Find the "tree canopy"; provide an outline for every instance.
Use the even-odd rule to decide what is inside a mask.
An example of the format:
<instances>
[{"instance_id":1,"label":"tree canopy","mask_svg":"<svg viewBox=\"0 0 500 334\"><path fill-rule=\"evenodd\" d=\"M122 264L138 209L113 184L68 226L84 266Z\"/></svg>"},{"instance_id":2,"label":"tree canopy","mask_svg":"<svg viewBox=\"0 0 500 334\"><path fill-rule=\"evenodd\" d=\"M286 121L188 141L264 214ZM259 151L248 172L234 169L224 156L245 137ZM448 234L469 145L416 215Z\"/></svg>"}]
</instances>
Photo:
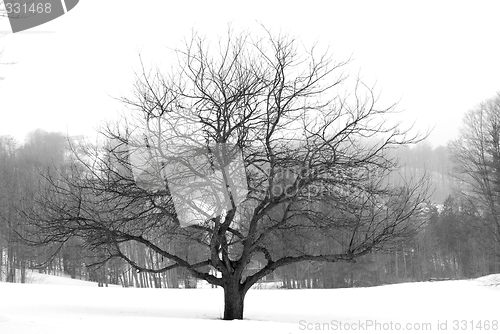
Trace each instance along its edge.
<instances>
[{"instance_id":1,"label":"tree canopy","mask_svg":"<svg viewBox=\"0 0 500 334\"><path fill-rule=\"evenodd\" d=\"M34 200L37 205L25 212L34 232L29 238L34 244L63 243L78 237L85 246L99 253L99 264L118 257L137 270L156 273L182 267L195 277L225 288L225 319L242 319L244 296L253 284L283 266L305 261L350 262L368 253L395 245L416 232L419 223L418 214L427 197L428 186L425 179L409 179L397 186L388 182L388 175L399 170L398 160L388 154L392 148L417 142L422 139L390 118L396 111L394 105L381 109L375 91L356 78L352 80L346 73L348 62L335 62L330 52L320 53L317 47L304 48L298 40L284 34L274 34L264 29L262 36L231 31L214 45L195 34L176 53L178 62L168 71L141 67L132 94L121 99L127 107L122 121L103 127L102 134L108 139L105 146L86 146L74 151L73 163L56 173L47 173L43 189ZM131 243L140 243L163 261L158 265L139 264L128 250ZM248 268L257 259L262 265L257 268Z\"/></svg>"}]
</instances>

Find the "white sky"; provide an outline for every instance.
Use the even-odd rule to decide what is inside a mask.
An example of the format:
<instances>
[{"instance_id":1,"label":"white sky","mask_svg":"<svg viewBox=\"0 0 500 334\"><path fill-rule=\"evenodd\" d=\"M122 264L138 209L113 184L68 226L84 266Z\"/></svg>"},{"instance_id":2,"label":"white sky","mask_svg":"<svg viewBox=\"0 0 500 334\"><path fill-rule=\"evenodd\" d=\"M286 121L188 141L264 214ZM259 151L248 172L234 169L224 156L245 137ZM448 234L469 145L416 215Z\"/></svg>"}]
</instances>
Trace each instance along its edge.
<instances>
[{"instance_id":1,"label":"white sky","mask_svg":"<svg viewBox=\"0 0 500 334\"><path fill-rule=\"evenodd\" d=\"M132 87L134 70L139 66L138 53L142 53L148 64L165 63L168 47L174 47L195 28L212 36L223 35L230 21L234 26L258 30L258 21L272 29L281 29L300 38L307 44L317 40L330 45L340 61L352 55L354 59L350 66L353 74L360 72L369 83L376 81L385 102L400 101L398 109L403 110L406 118L424 130L436 126L429 140L435 145L444 144L455 136L464 112L500 90L500 19L500 1L443 1L435 2L417 1L279 1L273 0L244 2L226 1L82 0L71 12L57 19L24 33L10 34L0 38L0 47L5 49L3 60L17 62L11 66L0 66L0 75L6 77L0 84L0 135L11 135L21 140L26 133L36 128L89 135L103 118L110 118L124 106L112 98L126 95ZM0 20L0 30L10 30L7 19Z\"/></svg>"}]
</instances>

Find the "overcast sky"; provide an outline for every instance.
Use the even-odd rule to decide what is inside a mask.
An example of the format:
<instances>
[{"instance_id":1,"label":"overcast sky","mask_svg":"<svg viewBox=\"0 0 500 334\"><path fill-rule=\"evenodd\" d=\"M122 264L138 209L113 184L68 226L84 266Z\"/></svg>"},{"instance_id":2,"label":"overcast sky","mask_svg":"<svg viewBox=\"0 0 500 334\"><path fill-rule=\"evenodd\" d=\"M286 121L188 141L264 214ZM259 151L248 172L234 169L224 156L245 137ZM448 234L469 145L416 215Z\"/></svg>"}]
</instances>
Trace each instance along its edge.
<instances>
[{"instance_id":1,"label":"overcast sky","mask_svg":"<svg viewBox=\"0 0 500 334\"><path fill-rule=\"evenodd\" d=\"M39 128L67 133L90 135L103 119L110 119L124 107L112 97L127 96L133 84L133 73L139 64L138 53L143 54L147 64L168 64L168 49L176 46L195 29L212 36L223 35L230 21L235 26L257 31L259 22L276 31L284 30L310 44L316 41L330 45L339 61L352 56L351 71L356 75L359 71L365 80L372 83L376 81L385 102L399 102L398 109L404 112L405 118L424 130L434 127L430 140L433 145L444 144L456 136L464 112L500 91L500 19L500 1L472 1L467 2L451 1L277 1L271 0L250 2L121 0L82 0L73 10L60 18L22 33L8 34L0 39L0 47L5 49L2 61L14 61L16 65L0 66L0 75L6 77L0 84L0 135L11 135L20 140L30 131ZM0 20L0 31L11 30L7 20Z\"/></svg>"}]
</instances>

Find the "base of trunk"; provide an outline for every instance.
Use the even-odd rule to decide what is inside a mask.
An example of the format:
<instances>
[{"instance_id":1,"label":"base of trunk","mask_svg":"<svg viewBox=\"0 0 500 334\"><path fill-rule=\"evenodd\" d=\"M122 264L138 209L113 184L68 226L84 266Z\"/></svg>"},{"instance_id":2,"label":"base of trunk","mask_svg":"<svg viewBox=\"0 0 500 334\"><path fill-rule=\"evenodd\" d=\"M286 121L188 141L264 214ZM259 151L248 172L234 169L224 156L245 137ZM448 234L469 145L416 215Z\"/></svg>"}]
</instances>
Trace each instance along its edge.
<instances>
[{"instance_id":1,"label":"base of trunk","mask_svg":"<svg viewBox=\"0 0 500 334\"><path fill-rule=\"evenodd\" d=\"M232 284L224 287L224 316L223 320L243 320L244 299L245 295L240 287L240 283L236 284Z\"/></svg>"}]
</instances>

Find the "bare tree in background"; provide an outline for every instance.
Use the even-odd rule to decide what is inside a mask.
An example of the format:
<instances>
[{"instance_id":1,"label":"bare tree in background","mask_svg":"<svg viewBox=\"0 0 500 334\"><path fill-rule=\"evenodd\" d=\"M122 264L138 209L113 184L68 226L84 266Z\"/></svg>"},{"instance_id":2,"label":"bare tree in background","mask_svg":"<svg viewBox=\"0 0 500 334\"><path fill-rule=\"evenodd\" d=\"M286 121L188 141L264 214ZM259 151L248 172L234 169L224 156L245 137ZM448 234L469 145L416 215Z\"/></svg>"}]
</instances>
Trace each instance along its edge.
<instances>
[{"instance_id":1,"label":"bare tree in background","mask_svg":"<svg viewBox=\"0 0 500 334\"><path fill-rule=\"evenodd\" d=\"M462 194L474 207L478 215L477 223L482 236L482 244L497 256L495 267L497 272L500 268L498 258L500 254L500 93L494 97L481 103L466 113L458 139L450 143L450 147L454 161L456 176L462 183Z\"/></svg>"},{"instance_id":2,"label":"bare tree in background","mask_svg":"<svg viewBox=\"0 0 500 334\"><path fill-rule=\"evenodd\" d=\"M121 123L107 126L102 132L109 140L104 149L89 146L78 154L79 161L70 172L47 176L50 185L38 195L36 210L24 212L34 228L30 240L35 243L63 243L75 236L85 240L86 246L106 254L102 262L120 257L138 271L158 273L181 267L193 276L223 288L225 297L224 319L242 319L245 294L254 284L280 267L304 261L336 262L348 261L399 242L415 232L417 226L414 217L427 197L425 179L397 186L388 183L387 176L398 169L397 161L388 158L386 152L392 148L419 141L388 119L395 112L393 107L379 109L374 91L357 80L351 87L343 70L347 62L334 63L329 53L318 54L316 48L302 49L301 43L287 36L267 32L257 40L249 34L230 33L213 46L195 35L178 54L178 65L170 72L143 70L138 74L133 96L122 99L130 109ZM127 244L140 243L164 261L157 267L139 265L127 251ZM261 266L250 266L260 260Z\"/></svg>"}]
</instances>

